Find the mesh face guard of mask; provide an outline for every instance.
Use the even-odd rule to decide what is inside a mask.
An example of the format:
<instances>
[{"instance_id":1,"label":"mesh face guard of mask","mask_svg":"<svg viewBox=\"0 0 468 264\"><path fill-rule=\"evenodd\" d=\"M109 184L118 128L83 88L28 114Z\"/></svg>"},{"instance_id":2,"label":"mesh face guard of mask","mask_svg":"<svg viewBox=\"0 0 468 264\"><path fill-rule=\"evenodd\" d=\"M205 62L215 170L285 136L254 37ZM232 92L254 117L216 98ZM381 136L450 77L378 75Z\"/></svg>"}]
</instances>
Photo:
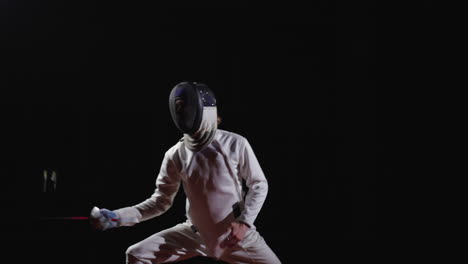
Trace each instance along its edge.
<instances>
[{"instance_id":1,"label":"mesh face guard of mask","mask_svg":"<svg viewBox=\"0 0 468 264\"><path fill-rule=\"evenodd\" d=\"M204 116L203 117L204 110L211 108L216 108L216 100L214 94L205 84L188 82L183 82L176 85L172 90L169 97L169 105L172 118L177 128L185 134L193 135L200 129Z\"/></svg>"}]
</instances>

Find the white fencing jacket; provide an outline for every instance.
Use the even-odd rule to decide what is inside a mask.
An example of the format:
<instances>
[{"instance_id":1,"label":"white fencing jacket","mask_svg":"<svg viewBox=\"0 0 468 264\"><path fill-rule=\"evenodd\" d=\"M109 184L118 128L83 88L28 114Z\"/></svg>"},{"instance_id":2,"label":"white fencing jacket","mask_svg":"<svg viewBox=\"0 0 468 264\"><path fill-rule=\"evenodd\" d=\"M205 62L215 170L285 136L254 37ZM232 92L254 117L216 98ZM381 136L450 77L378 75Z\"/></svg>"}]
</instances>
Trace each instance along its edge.
<instances>
[{"instance_id":1,"label":"white fencing jacket","mask_svg":"<svg viewBox=\"0 0 468 264\"><path fill-rule=\"evenodd\" d=\"M265 200L268 190L268 184L260 165L247 139L235 133L218 129L214 140L205 148L198 152L192 152L180 141L168 150L165 154L159 174L156 180L156 188L154 194L146 200L134 206L119 209L115 211L121 217L121 225L133 225L160 215L167 211L171 206L181 183L186 195L186 215L188 219L196 228L211 254L216 257L220 256L223 251L219 245L230 233L229 227L231 222L235 220L241 221L249 225L251 229L255 229L254 222ZM245 199L242 189L243 179L248 189ZM239 205L239 214L234 213L236 205Z\"/></svg>"}]
</instances>

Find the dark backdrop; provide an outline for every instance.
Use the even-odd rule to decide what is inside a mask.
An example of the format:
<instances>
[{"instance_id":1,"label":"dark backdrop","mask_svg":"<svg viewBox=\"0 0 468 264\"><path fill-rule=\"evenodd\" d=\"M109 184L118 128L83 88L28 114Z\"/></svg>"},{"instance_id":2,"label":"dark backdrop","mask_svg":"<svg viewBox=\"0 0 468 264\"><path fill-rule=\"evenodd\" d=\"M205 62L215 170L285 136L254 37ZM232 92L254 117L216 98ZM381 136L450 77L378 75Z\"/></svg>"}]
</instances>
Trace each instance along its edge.
<instances>
[{"instance_id":1,"label":"dark backdrop","mask_svg":"<svg viewBox=\"0 0 468 264\"><path fill-rule=\"evenodd\" d=\"M138 2L84 1L12 1L2 4L3 56L1 116L2 188L2 239L7 242L15 259L54 263L123 263L125 248L153 233L184 220L184 194L180 191L172 208L164 215L133 227L100 232L91 231L86 221L45 220L40 218L62 216L87 216L93 205L113 209L135 204L150 196L164 152L181 137L172 122L167 106L169 90L178 82L190 80L207 83L217 96L222 123L220 128L238 133L248 138L269 181L269 195L256 222L258 229L283 262L288 263L324 258L363 259L371 253L367 240L376 240L376 179L388 174L380 159L384 146L378 138L375 68L375 14L372 6L317 1L308 6L295 8L239 6L166 6ZM58 178L56 191L43 192L43 170L56 171Z\"/></svg>"}]
</instances>

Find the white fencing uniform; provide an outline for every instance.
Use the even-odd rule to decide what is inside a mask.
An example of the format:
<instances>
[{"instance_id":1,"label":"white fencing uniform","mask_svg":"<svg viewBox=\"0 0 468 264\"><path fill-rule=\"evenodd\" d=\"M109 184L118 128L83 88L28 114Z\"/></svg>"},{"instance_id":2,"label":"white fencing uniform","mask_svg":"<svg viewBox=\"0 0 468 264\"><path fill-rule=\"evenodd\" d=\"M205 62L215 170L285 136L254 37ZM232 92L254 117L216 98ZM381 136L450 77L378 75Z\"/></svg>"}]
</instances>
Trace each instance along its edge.
<instances>
[{"instance_id":1,"label":"white fencing uniform","mask_svg":"<svg viewBox=\"0 0 468 264\"><path fill-rule=\"evenodd\" d=\"M172 228L159 232L132 246L127 251L127 263L138 264L163 263L177 261L200 255L220 259L229 263L253 263L274 264L281 263L256 230L254 222L265 200L268 190L268 183L253 151L247 140L238 134L218 129L212 142L202 150L197 152L190 151L181 140L166 152L156 182L156 190L150 198L134 206L119 209L115 211L126 225L130 225L153 218L165 212L170 208L181 183L187 197L186 208L187 222L179 224ZM230 224L235 220L241 221L251 226L245 238L232 248L222 248L220 245L230 233ZM249 189L245 197L242 191L242 179ZM239 215L235 213L235 208L239 208Z\"/></svg>"}]
</instances>

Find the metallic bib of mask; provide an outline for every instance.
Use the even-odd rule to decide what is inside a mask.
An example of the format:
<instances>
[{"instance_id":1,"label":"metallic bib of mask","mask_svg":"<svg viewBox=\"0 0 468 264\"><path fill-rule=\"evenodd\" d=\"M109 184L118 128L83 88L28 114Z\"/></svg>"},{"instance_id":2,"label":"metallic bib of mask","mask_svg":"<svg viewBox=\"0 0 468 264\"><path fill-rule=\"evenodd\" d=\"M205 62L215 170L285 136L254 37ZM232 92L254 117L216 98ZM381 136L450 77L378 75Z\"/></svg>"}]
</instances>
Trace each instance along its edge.
<instances>
[{"instance_id":1,"label":"metallic bib of mask","mask_svg":"<svg viewBox=\"0 0 468 264\"><path fill-rule=\"evenodd\" d=\"M184 134L184 143L190 150L195 152L200 151L204 148L211 143L215 136L217 129L217 107L204 107L203 112L203 117L200 128L197 132L191 135L189 134Z\"/></svg>"}]
</instances>

